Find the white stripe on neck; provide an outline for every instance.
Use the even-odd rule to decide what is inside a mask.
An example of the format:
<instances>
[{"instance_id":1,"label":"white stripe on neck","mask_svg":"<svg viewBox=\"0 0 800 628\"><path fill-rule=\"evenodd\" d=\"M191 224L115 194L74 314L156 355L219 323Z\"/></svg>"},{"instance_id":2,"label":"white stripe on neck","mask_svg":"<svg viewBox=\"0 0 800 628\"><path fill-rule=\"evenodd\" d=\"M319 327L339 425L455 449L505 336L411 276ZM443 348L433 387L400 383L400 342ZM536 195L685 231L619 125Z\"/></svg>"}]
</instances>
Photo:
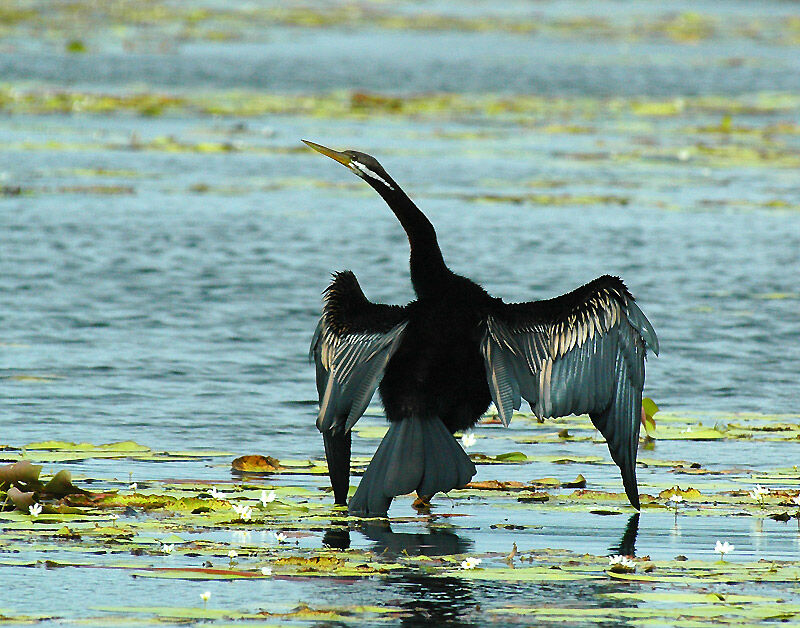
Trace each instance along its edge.
<instances>
[{"instance_id":1,"label":"white stripe on neck","mask_svg":"<svg viewBox=\"0 0 800 628\"><path fill-rule=\"evenodd\" d=\"M395 190L388 182L368 168L368 167L361 163L357 161L351 161L351 165L356 167L360 171L366 175L380 182L391 190Z\"/></svg>"}]
</instances>

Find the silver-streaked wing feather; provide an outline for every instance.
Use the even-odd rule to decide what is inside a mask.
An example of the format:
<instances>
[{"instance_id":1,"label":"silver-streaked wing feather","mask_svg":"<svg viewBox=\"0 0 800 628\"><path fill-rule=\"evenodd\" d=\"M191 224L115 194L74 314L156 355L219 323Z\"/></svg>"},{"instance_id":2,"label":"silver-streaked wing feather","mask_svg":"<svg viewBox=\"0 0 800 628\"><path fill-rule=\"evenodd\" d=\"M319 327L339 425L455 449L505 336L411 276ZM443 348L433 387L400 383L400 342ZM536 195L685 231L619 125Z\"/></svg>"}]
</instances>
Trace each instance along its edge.
<instances>
[{"instance_id":1,"label":"silver-streaked wing feather","mask_svg":"<svg viewBox=\"0 0 800 628\"><path fill-rule=\"evenodd\" d=\"M638 507L635 467L640 423L641 396L644 383L646 348L658 353L658 340L653 328L619 278L604 276L568 294L549 300L526 303L497 305L487 317L485 332L481 345L490 390L501 420L507 425L524 397L539 418L587 413L606 439L613 459L621 469L626 491L633 505Z\"/></svg>"},{"instance_id":2,"label":"silver-streaked wing feather","mask_svg":"<svg viewBox=\"0 0 800 628\"><path fill-rule=\"evenodd\" d=\"M348 432L365 411L379 384L386 366L400 343L406 324L404 307L372 303L366 299L354 275L348 271L335 275L332 283L326 291L323 312L311 343L310 356L315 362L320 408L316 424L320 431L343 429Z\"/></svg>"}]
</instances>

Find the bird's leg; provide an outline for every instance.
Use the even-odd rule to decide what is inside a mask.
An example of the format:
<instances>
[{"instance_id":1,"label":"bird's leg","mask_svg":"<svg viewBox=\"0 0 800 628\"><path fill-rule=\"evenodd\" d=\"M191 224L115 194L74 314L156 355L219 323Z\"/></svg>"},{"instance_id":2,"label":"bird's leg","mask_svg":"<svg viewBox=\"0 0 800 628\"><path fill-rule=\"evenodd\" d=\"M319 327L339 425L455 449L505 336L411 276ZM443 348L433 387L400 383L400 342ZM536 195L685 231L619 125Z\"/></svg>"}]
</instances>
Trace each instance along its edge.
<instances>
[{"instance_id":1,"label":"bird's leg","mask_svg":"<svg viewBox=\"0 0 800 628\"><path fill-rule=\"evenodd\" d=\"M329 430L323 432L324 443L327 462L336 505L346 505L349 487L351 447L351 432L345 432L340 428L335 431Z\"/></svg>"}]
</instances>

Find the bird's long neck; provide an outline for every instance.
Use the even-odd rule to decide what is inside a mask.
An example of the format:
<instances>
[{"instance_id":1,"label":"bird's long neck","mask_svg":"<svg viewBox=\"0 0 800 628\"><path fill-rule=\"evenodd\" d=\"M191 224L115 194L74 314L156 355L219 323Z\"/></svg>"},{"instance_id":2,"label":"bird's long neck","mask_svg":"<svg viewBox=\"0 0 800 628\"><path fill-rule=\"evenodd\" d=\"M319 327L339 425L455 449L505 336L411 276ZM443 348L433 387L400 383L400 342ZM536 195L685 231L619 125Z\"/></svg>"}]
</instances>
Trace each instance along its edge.
<instances>
[{"instance_id":1,"label":"bird's long neck","mask_svg":"<svg viewBox=\"0 0 800 628\"><path fill-rule=\"evenodd\" d=\"M374 186L387 203L400 222L408 237L410 248L410 272L412 284L418 297L422 299L440 294L445 285L452 276L452 272L446 265L439 247L434 227L424 214L393 181L392 189L382 186Z\"/></svg>"}]
</instances>

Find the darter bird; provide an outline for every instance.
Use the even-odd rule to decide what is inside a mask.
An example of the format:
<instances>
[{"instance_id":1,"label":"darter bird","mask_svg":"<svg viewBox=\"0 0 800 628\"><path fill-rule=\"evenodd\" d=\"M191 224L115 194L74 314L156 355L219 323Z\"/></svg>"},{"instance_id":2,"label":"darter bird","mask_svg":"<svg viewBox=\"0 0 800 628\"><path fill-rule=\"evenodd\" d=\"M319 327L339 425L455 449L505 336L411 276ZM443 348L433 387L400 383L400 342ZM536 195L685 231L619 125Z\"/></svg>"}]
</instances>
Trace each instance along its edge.
<instances>
[{"instance_id":1,"label":"darter bird","mask_svg":"<svg viewBox=\"0 0 800 628\"><path fill-rule=\"evenodd\" d=\"M639 508L636 465L647 349L659 354L657 334L620 278L604 275L565 295L545 300L509 304L488 294L480 285L451 271L444 262L433 225L374 157L354 150L341 152L304 140L308 146L336 161L367 182L384 199L405 230L410 246L410 277L417 299L404 306L369 302L352 271L337 272L324 294L323 312L312 341L310 354L315 363L320 407L316 426L321 431L336 505L347 505L351 450L351 430L378 389L390 425L348 505L351 515L385 517L393 497L415 491L423 499L467 484L477 470L452 433L473 427L494 401L500 419L506 427L524 397L539 419L586 413L606 439L612 458L620 469L625 491L632 506Z\"/></svg>"}]
</instances>

